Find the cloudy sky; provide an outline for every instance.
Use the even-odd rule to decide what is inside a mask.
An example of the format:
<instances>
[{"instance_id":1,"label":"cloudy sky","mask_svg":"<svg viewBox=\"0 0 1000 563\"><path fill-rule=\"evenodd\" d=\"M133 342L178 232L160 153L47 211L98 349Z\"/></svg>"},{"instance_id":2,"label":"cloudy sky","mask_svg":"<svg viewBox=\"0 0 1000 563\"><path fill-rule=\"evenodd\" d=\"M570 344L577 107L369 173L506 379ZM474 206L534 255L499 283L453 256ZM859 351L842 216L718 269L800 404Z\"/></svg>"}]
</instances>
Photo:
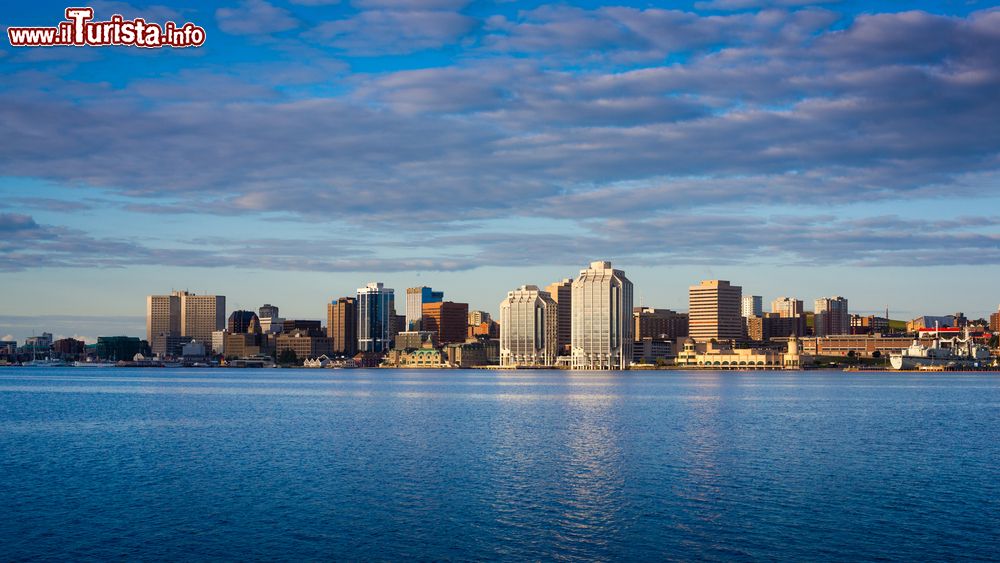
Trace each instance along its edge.
<instances>
[{"instance_id":1,"label":"cloudy sky","mask_svg":"<svg viewBox=\"0 0 1000 563\"><path fill-rule=\"evenodd\" d=\"M116 48L0 48L0 335L18 338L45 330L64 335L144 334L144 295L186 289L227 295L229 310L275 303L286 317L321 318L327 302L375 279L397 289L429 284L452 298L492 312L507 290L524 283L544 284L574 275L592 259L610 259L633 279L643 305L687 309L686 287L704 278L726 278L765 298L845 295L858 313L890 308L893 318L963 311L975 318L996 310L1000 292L1000 11L990 1L842 2L724 0L666 3L567 3L443 0L248 0L167 5L93 1L98 20L116 13L156 21L194 22L208 30L205 46L188 50ZM67 5L41 0L0 7L0 25L56 25Z\"/></svg>"}]
</instances>

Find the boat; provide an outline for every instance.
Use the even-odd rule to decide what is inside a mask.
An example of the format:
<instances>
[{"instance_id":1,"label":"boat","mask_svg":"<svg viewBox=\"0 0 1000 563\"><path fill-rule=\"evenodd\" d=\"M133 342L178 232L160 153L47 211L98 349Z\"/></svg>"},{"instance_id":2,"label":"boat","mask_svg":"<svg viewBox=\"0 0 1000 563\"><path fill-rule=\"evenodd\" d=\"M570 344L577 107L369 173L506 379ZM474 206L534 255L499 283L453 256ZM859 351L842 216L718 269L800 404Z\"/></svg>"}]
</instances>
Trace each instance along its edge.
<instances>
[{"instance_id":1,"label":"boat","mask_svg":"<svg viewBox=\"0 0 1000 563\"><path fill-rule=\"evenodd\" d=\"M64 361L57 359L50 358L36 359L23 363L22 366L27 367L63 367L67 365Z\"/></svg>"},{"instance_id":2,"label":"boat","mask_svg":"<svg viewBox=\"0 0 1000 563\"><path fill-rule=\"evenodd\" d=\"M966 326L963 334L950 338L943 338L938 335L930 345L924 345L918 340L914 340L910 346L899 353L890 354L890 365L895 370L908 370L941 371L949 369L977 369L989 366L991 362L991 358L989 348L975 343Z\"/></svg>"},{"instance_id":3,"label":"boat","mask_svg":"<svg viewBox=\"0 0 1000 563\"><path fill-rule=\"evenodd\" d=\"M70 364L74 367L88 367L97 368L101 367L104 368L115 367L117 363L113 362L93 361L77 361Z\"/></svg>"}]
</instances>

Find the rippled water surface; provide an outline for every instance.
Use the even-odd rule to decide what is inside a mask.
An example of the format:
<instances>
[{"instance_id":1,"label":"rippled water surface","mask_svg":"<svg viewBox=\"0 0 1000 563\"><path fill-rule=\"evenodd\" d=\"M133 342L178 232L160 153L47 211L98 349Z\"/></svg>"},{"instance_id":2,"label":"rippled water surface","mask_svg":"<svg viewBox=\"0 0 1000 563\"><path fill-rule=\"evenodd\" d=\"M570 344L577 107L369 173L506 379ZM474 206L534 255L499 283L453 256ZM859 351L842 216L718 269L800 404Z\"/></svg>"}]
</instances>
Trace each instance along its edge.
<instances>
[{"instance_id":1,"label":"rippled water surface","mask_svg":"<svg viewBox=\"0 0 1000 563\"><path fill-rule=\"evenodd\" d=\"M332 370L168 370L0 368L0 559L482 559L867 560L992 559L1000 554L1000 378L997 374L689 373L570 374L563 372Z\"/></svg>"}]
</instances>

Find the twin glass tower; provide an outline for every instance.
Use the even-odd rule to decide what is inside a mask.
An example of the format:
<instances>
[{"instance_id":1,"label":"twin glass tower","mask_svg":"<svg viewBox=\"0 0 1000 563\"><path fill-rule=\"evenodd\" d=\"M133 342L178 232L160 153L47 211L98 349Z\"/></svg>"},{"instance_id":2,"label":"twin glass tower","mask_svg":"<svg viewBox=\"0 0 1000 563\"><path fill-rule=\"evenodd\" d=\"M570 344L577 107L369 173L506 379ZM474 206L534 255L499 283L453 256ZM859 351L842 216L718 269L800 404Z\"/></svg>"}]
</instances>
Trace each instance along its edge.
<instances>
[{"instance_id":1,"label":"twin glass tower","mask_svg":"<svg viewBox=\"0 0 1000 563\"><path fill-rule=\"evenodd\" d=\"M570 297L571 350L570 365L574 370L611 370L628 369L633 356L633 285L621 270L612 269L610 261L591 262L589 268L580 271L578 278L572 282ZM501 319L501 365L509 367L538 367L555 365L558 352L557 328L560 323L558 304L547 291L542 291L537 286L527 285L510 292L500 305Z\"/></svg>"}]
</instances>

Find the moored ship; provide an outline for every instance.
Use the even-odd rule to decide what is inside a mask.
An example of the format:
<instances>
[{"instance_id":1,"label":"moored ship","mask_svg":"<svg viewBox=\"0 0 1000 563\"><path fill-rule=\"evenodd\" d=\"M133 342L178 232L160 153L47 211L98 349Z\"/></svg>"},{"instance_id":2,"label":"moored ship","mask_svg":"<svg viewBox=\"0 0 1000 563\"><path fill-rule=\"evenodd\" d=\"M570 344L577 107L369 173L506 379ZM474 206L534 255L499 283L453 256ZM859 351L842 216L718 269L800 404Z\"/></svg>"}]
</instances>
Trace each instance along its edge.
<instances>
[{"instance_id":1,"label":"moored ship","mask_svg":"<svg viewBox=\"0 0 1000 563\"><path fill-rule=\"evenodd\" d=\"M976 369L990 366L991 358L988 347L976 344L966 328L962 335L958 335L952 338L942 338L938 335L930 346L925 345L916 340L907 348L900 353L890 355L890 365L895 370L932 369Z\"/></svg>"}]
</instances>

